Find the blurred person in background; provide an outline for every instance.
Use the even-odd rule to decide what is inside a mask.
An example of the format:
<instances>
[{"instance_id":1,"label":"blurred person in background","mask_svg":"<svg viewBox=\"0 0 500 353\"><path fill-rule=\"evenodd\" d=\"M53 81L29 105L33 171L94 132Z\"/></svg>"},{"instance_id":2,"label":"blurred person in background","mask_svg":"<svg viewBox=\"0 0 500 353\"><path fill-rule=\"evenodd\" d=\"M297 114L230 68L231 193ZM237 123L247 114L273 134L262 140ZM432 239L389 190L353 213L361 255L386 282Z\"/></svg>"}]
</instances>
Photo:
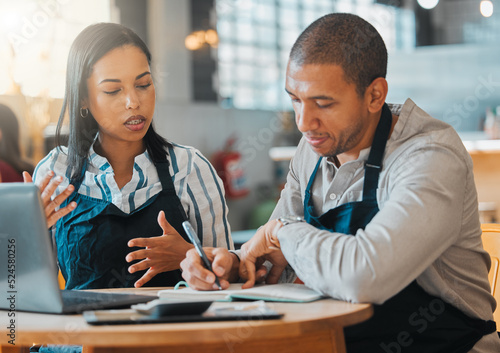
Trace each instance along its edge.
<instances>
[{"instance_id":1,"label":"blurred person in background","mask_svg":"<svg viewBox=\"0 0 500 353\"><path fill-rule=\"evenodd\" d=\"M20 144L19 123L17 118L13 111L6 105L0 104L0 182L23 182L22 172L26 171L31 174L34 169L33 165L22 157Z\"/></svg>"}]
</instances>

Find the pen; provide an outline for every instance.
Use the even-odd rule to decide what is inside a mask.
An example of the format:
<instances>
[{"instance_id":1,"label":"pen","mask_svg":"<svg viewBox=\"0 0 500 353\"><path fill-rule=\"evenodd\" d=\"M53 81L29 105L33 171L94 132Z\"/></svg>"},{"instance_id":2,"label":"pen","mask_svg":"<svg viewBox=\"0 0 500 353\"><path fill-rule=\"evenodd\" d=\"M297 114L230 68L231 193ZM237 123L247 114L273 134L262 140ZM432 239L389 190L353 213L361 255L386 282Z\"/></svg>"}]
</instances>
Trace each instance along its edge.
<instances>
[{"instance_id":1,"label":"pen","mask_svg":"<svg viewBox=\"0 0 500 353\"><path fill-rule=\"evenodd\" d=\"M183 221L182 225L192 243L195 247L198 253L205 265L207 269L214 273L215 277L215 282L219 289L220 290L222 290L219 280L217 276L213 271L211 264L209 261L195 232L189 221Z\"/></svg>"}]
</instances>

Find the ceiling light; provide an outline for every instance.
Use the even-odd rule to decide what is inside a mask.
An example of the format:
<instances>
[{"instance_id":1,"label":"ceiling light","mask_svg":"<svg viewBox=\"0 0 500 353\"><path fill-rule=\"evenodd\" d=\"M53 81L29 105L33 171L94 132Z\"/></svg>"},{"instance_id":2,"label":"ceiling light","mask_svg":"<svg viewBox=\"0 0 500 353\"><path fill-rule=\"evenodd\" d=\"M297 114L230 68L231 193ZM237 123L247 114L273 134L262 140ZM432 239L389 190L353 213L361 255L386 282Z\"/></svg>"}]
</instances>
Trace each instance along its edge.
<instances>
[{"instance_id":1,"label":"ceiling light","mask_svg":"<svg viewBox=\"0 0 500 353\"><path fill-rule=\"evenodd\" d=\"M439 2L439 0L417 0L418 3L422 8L427 9L433 9Z\"/></svg>"},{"instance_id":2,"label":"ceiling light","mask_svg":"<svg viewBox=\"0 0 500 353\"><path fill-rule=\"evenodd\" d=\"M483 17L490 17L493 13L493 4L491 1L487 0L483 0L480 4L480 11Z\"/></svg>"}]
</instances>

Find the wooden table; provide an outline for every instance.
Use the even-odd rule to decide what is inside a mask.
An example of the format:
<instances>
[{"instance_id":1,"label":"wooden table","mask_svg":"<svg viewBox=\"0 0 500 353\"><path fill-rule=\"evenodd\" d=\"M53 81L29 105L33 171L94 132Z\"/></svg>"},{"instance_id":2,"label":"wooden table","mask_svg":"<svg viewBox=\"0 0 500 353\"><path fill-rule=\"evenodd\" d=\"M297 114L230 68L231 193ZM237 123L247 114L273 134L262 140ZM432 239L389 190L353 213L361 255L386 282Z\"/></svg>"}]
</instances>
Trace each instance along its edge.
<instances>
[{"instance_id":1,"label":"wooden table","mask_svg":"<svg viewBox=\"0 0 500 353\"><path fill-rule=\"evenodd\" d=\"M373 313L371 304L352 304L331 299L326 299L302 304L286 303L267 303L271 308L286 315L280 320L226 321L203 323L183 323L132 325L92 326L87 324L81 315L56 315L16 312L16 346L8 345L6 331L7 311L0 311L2 325L0 329L2 353L11 352L27 352L32 343L43 344L73 344L84 345L84 352L92 353L173 352L179 353L198 352L209 353L216 352L301 353L310 351L319 352L345 352L345 345L343 327L358 323L368 319ZM126 290L143 294L156 294L157 289L143 288ZM227 305L227 303L215 303L212 305Z\"/></svg>"}]
</instances>

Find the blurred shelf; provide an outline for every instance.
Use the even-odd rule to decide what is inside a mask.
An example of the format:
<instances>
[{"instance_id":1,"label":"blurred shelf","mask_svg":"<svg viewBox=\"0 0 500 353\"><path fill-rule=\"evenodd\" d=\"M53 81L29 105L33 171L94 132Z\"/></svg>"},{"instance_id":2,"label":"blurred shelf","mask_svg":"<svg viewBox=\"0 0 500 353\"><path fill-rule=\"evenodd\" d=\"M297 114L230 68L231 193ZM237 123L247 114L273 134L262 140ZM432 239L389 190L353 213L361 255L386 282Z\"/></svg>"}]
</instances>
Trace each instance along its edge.
<instances>
[{"instance_id":1,"label":"blurred shelf","mask_svg":"<svg viewBox=\"0 0 500 353\"><path fill-rule=\"evenodd\" d=\"M500 153L500 140L475 140L473 141L463 141L464 145L470 154L483 153Z\"/></svg>"},{"instance_id":2,"label":"blurred shelf","mask_svg":"<svg viewBox=\"0 0 500 353\"><path fill-rule=\"evenodd\" d=\"M294 155L296 150L296 146L286 146L284 147L274 147L270 148L269 153L270 158L274 161L279 161L290 160Z\"/></svg>"},{"instance_id":3,"label":"blurred shelf","mask_svg":"<svg viewBox=\"0 0 500 353\"><path fill-rule=\"evenodd\" d=\"M473 140L463 140L463 143L467 150L471 154L495 154L500 153L500 139L483 139L477 140L471 139ZM296 150L296 146L287 146L285 147L274 147L270 148L269 153L270 158L274 161L279 161L290 160L294 155Z\"/></svg>"}]
</instances>

